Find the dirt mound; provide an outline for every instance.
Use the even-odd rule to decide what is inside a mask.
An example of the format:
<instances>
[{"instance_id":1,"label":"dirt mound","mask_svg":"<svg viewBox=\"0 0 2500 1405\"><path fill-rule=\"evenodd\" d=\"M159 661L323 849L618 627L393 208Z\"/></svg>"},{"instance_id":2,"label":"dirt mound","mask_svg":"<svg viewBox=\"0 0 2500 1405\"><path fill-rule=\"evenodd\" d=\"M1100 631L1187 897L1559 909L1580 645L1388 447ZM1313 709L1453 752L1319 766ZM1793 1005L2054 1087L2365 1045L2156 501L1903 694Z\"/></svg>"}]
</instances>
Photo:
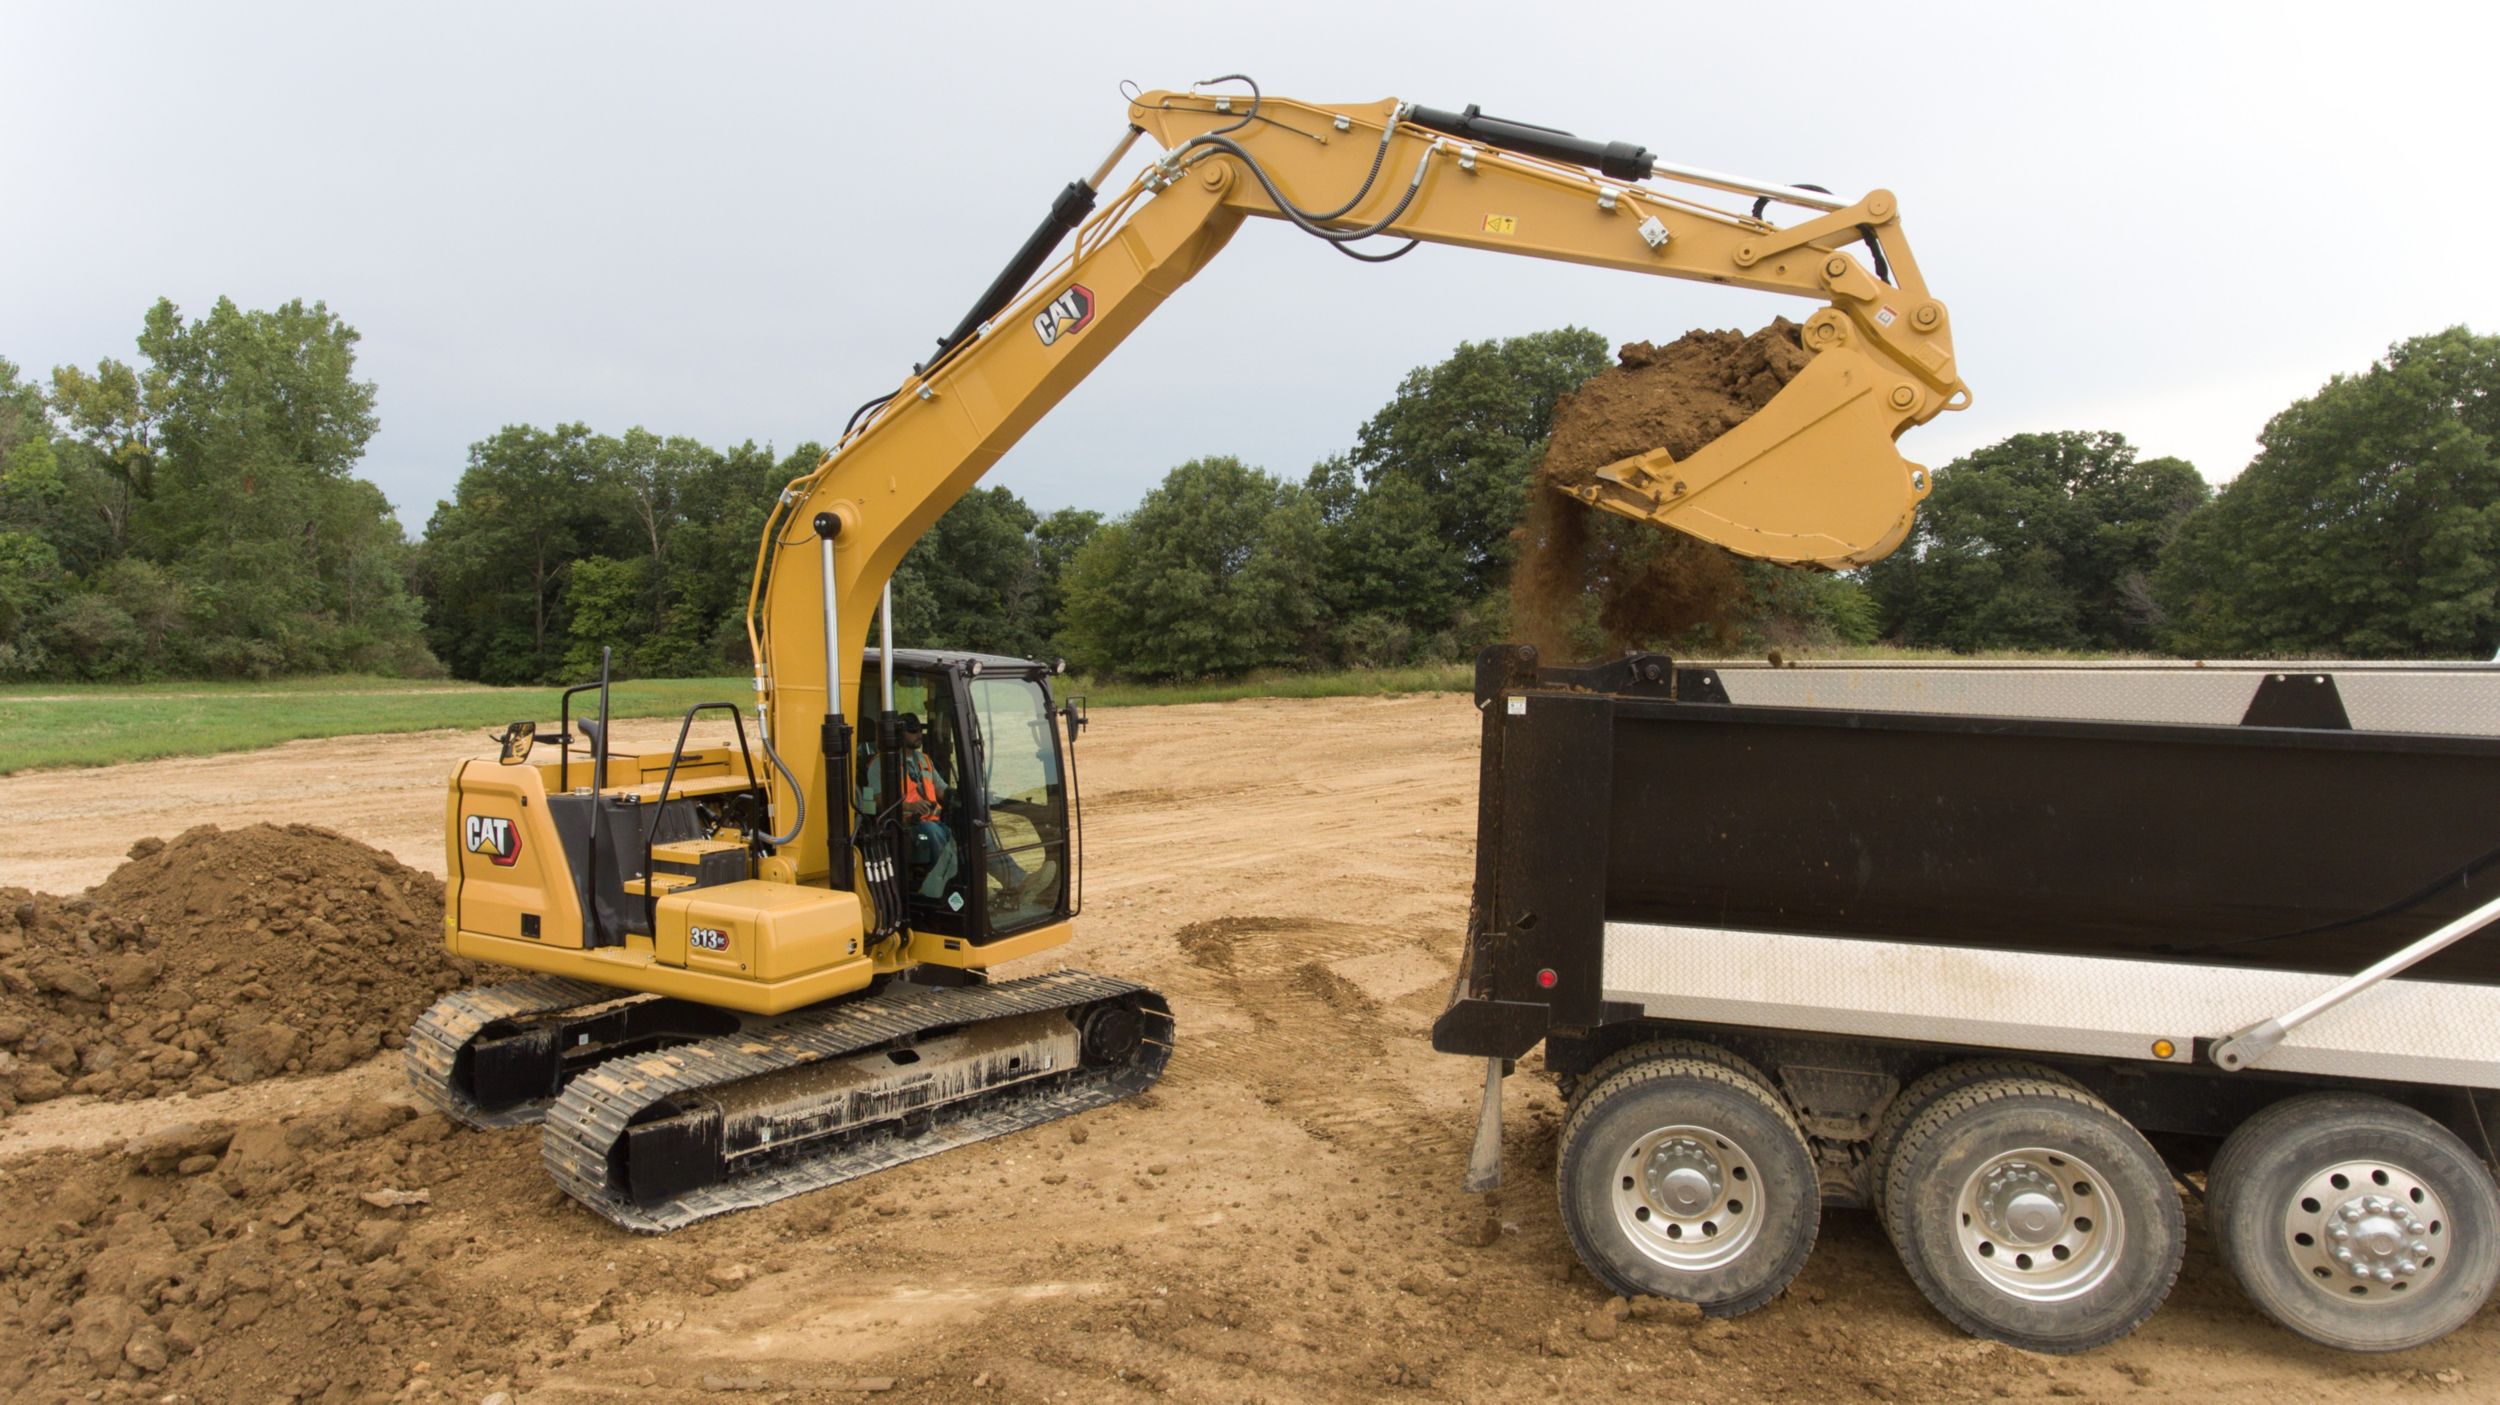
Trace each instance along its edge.
<instances>
[{"instance_id":1,"label":"dirt mound","mask_svg":"<svg viewBox=\"0 0 2500 1405\"><path fill-rule=\"evenodd\" d=\"M0 1338L15 1345L0 1357L0 1393L13 1399L70 1398L103 1382L146 1383L149 1398L176 1387L192 1399L382 1399L429 1375L448 1384L479 1353L504 1354L512 1341L535 1333L561 1343L571 1323L508 1311L493 1298L457 1291L445 1277L446 1245L425 1241L423 1221L435 1196L457 1193L465 1178L523 1176L507 1153L531 1150L526 1139L463 1146L443 1117L372 1100L314 1115L240 1126L174 1124L109 1153L53 1154L0 1172L0 1190L28 1212L0 1219Z\"/></svg>"},{"instance_id":2,"label":"dirt mound","mask_svg":"<svg viewBox=\"0 0 2500 1405\"><path fill-rule=\"evenodd\" d=\"M256 825L229 831L204 825L168 841L142 839L122 867L80 897L60 898L16 889L0 890L0 1112L72 1092L119 1100L208 1091L288 1073L337 1071L397 1043L415 1016L442 992L466 983L470 970L441 952L442 883L342 835L307 825Z\"/></svg>"},{"instance_id":3,"label":"dirt mound","mask_svg":"<svg viewBox=\"0 0 2500 1405\"><path fill-rule=\"evenodd\" d=\"M1635 341L1618 350L1618 366L1596 376L1559 403L1523 525L1512 588L1513 632L1553 660L1707 634L1730 635L1748 595L1739 557L1677 532L1658 530L1591 509L1557 489L1588 483L1604 465L1658 448L1679 459L1691 456L1765 406L1808 362L1797 325L1784 318L1753 333L1696 330L1664 346Z\"/></svg>"}]
</instances>

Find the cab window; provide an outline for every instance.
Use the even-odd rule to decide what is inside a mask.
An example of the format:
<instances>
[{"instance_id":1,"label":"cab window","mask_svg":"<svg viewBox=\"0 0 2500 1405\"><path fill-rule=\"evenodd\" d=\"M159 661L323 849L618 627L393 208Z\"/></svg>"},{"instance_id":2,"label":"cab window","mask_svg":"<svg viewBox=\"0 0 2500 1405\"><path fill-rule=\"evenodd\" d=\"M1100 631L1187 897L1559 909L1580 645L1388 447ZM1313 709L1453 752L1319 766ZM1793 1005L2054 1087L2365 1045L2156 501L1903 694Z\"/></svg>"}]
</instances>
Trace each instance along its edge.
<instances>
[{"instance_id":1,"label":"cab window","mask_svg":"<svg viewBox=\"0 0 2500 1405\"><path fill-rule=\"evenodd\" d=\"M1060 912L1068 880L1067 807L1057 730L1044 687L1031 678L977 677L969 682L978 742L968 768L967 804L986 817L982 881L988 885L987 908L992 935L1032 926Z\"/></svg>"}]
</instances>

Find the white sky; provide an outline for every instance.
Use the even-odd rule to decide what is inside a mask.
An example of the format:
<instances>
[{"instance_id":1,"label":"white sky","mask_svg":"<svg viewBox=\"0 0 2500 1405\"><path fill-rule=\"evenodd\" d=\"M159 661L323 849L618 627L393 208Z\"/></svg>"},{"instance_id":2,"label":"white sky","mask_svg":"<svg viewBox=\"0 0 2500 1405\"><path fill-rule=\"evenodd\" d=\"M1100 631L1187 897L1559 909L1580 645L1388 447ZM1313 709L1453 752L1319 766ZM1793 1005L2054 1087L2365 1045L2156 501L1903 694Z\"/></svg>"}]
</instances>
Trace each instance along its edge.
<instances>
[{"instance_id":1,"label":"white sky","mask_svg":"<svg viewBox=\"0 0 2500 1405\"><path fill-rule=\"evenodd\" d=\"M1160 88L1245 70L1273 93L1348 103L1392 96L1563 127L1721 170L1897 193L1925 272L1951 310L1975 408L1909 435L1904 450L1930 464L2020 430L2113 428L2224 480L2244 466L2266 416L2403 338L2457 323L2500 332L2491 74L2500 9L2485 5L1833 5L1525 4L929 5L102 5L0 0L0 353L31 371L133 353L140 314L161 293L196 314L223 293L250 307L321 298L362 332L360 372L379 383L382 428L364 465L417 533L476 442L508 422L641 425L718 444L829 438L851 406L892 386L969 304L1067 180L1086 174L1122 129L1121 78ZM1581 323L1621 342L1810 311L1793 300L1431 247L1388 267L1359 266L1280 225L1257 221L1021 445L994 476L1037 505L1124 510L1178 461L1227 451L1291 477L1350 440L1405 372L1471 340Z\"/></svg>"}]
</instances>

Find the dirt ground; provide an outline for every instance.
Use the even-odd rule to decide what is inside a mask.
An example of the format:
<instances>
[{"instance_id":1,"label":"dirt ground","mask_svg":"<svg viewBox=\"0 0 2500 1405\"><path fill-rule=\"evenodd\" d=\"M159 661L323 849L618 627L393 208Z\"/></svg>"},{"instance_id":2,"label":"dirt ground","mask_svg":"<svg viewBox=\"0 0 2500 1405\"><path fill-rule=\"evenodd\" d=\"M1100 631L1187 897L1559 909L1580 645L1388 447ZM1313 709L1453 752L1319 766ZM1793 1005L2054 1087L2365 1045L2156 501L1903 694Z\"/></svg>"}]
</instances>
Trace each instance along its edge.
<instances>
[{"instance_id":1,"label":"dirt ground","mask_svg":"<svg viewBox=\"0 0 2500 1405\"><path fill-rule=\"evenodd\" d=\"M537 1169L534 1132L456 1133L401 1106L394 1056L192 1098L42 1101L0 1125L0 1304L0 1395L23 1400L711 1400L1288 1401L1553 1399L1917 1401L2044 1397L2250 1405L2312 1400L2500 1398L2500 1308L2433 1348L2375 1359L2316 1350L2258 1317L2226 1279L2192 1205L2189 1261L2168 1306L2130 1340L2076 1359L2035 1358L1965 1338L1926 1308L1865 1213L1827 1211L1813 1260L1782 1300L1731 1323L1647 1311L1620 1322L1569 1252L1551 1198L1556 1099L1533 1074L1511 1082L1506 1189L1488 1201L1457 1189L1477 1090L1474 1066L1428 1050L1463 921L1472 840L1475 718L1463 697L1235 703L1101 712L1083 745L1087 910L1065 962L1155 982L1177 1012L1181 1044L1165 1082L1147 1098L658 1239L629 1236L552 1194ZM475 737L427 734L298 743L256 754L0 779L0 883L66 894L104 879L138 838L258 821L323 824L440 873L441 779Z\"/></svg>"}]
</instances>

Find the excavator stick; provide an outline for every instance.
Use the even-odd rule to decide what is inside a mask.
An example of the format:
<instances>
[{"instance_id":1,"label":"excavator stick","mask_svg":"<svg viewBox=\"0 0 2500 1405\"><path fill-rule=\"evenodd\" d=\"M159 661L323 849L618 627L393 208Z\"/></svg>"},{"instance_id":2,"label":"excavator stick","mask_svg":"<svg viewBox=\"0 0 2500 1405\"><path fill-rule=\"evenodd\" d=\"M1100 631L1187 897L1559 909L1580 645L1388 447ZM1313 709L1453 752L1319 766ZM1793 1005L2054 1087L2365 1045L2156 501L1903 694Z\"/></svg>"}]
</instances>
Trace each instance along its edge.
<instances>
[{"instance_id":1,"label":"excavator stick","mask_svg":"<svg viewBox=\"0 0 2500 1405\"><path fill-rule=\"evenodd\" d=\"M1828 310L1808 325L1806 344L1821 349L1763 409L1685 460L1658 449L1602 467L1592 482L1563 490L1602 510L1687 533L1741 554L1780 563L1842 571L1889 555L1904 539L1932 481L1926 467L1903 458L1894 444L1899 434L1944 408L1931 388L1886 357L1878 345L1850 334L1846 320Z\"/></svg>"}]
</instances>

